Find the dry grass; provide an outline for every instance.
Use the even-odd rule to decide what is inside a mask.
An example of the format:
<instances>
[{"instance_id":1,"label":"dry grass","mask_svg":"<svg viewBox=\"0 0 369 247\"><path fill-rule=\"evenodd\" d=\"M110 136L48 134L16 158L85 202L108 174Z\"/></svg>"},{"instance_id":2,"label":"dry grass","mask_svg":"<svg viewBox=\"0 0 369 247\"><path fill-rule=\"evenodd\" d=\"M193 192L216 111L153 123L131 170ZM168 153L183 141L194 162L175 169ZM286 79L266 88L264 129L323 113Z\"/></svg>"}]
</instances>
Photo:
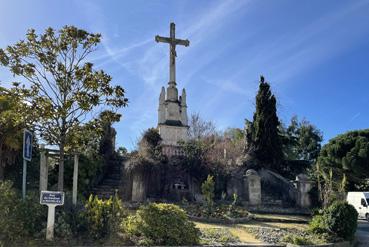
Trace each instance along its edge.
<instances>
[{"instance_id":1,"label":"dry grass","mask_svg":"<svg viewBox=\"0 0 369 247\"><path fill-rule=\"evenodd\" d=\"M307 226L307 224L293 223L288 223L270 222L263 222L253 221L248 223L242 224L238 224L239 226L244 227L265 227L276 228L293 229L302 230L306 230Z\"/></svg>"},{"instance_id":2,"label":"dry grass","mask_svg":"<svg viewBox=\"0 0 369 247\"><path fill-rule=\"evenodd\" d=\"M290 215L272 214L252 214L255 216L259 218L271 219L286 220L306 221L308 221L312 218L308 216L296 215Z\"/></svg>"},{"instance_id":3,"label":"dry grass","mask_svg":"<svg viewBox=\"0 0 369 247\"><path fill-rule=\"evenodd\" d=\"M239 238L241 242L246 243L260 243L262 242L258 240L251 234L245 229L236 225L230 225L216 224L208 223L210 224L205 223L195 222L196 226L201 229L202 228L223 228L228 229L231 233Z\"/></svg>"}]
</instances>

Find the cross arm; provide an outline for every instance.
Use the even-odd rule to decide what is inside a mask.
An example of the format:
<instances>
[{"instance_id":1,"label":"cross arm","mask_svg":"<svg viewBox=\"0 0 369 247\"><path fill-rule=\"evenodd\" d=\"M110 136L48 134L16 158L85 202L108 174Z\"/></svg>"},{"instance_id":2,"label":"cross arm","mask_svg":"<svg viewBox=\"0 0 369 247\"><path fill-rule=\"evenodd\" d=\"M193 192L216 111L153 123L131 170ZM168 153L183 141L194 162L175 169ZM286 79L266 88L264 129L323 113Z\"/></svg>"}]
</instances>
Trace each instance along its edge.
<instances>
[{"instance_id":1,"label":"cross arm","mask_svg":"<svg viewBox=\"0 0 369 247\"><path fill-rule=\"evenodd\" d=\"M156 42L171 43L171 39L166 37L162 37L158 35L155 36L155 40Z\"/></svg>"},{"instance_id":2,"label":"cross arm","mask_svg":"<svg viewBox=\"0 0 369 247\"><path fill-rule=\"evenodd\" d=\"M177 39L175 41L176 44L186 46L184 47L188 47L190 43L188 39L185 40Z\"/></svg>"}]
</instances>

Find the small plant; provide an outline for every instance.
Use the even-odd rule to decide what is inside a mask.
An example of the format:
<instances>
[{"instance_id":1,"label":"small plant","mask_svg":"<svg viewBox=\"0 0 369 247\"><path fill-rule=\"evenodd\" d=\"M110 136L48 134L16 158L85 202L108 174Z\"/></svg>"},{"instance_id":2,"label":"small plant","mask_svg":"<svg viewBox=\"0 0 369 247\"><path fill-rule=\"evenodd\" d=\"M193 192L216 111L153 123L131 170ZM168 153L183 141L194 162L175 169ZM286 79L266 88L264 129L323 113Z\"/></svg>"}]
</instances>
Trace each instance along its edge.
<instances>
[{"instance_id":1,"label":"small plant","mask_svg":"<svg viewBox=\"0 0 369 247\"><path fill-rule=\"evenodd\" d=\"M115 233L120 229L120 225L125 215L121 200L116 195L112 198L105 200L100 199L96 196L90 195L89 199L85 206L85 212L82 213L87 222L87 229L90 236L96 239L101 239L106 237L113 233Z\"/></svg>"},{"instance_id":2,"label":"small plant","mask_svg":"<svg viewBox=\"0 0 369 247\"><path fill-rule=\"evenodd\" d=\"M221 194L221 200L224 201L226 200L226 196L227 196L225 192L223 191Z\"/></svg>"},{"instance_id":3,"label":"small plant","mask_svg":"<svg viewBox=\"0 0 369 247\"><path fill-rule=\"evenodd\" d=\"M235 211L238 201L238 195L235 193L234 192L232 196L233 200L232 198L232 202L229 206L229 213L230 215L234 215Z\"/></svg>"},{"instance_id":4,"label":"small plant","mask_svg":"<svg viewBox=\"0 0 369 247\"><path fill-rule=\"evenodd\" d=\"M318 214L313 217L309 223L309 225L308 229L311 233L318 234L323 234L327 232L327 225L325 221L325 217L322 215Z\"/></svg>"},{"instance_id":5,"label":"small plant","mask_svg":"<svg viewBox=\"0 0 369 247\"><path fill-rule=\"evenodd\" d=\"M189 220L184 210L173 204L153 203L148 205L140 207L137 211L135 215L129 216L124 222L123 229L134 243L138 245L194 245L198 243L200 234L199 230L196 228L194 223Z\"/></svg>"},{"instance_id":6,"label":"small plant","mask_svg":"<svg viewBox=\"0 0 369 247\"><path fill-rule=\"evenodd\" d=\"M282 242L294 244L299 245L310 245L314 244L313 242L305 237L301 236L293 235L294 234L290 234L288 235L287 235L283 238Z\"/></svg>"},{"instance_id":7,"label":"small plant","mask_svg":"<svg viewBox=\"0 0 369 247\"><path fill-rule=\"evenodd\" d=\"M208 213L208 215L211 215L214 205L214 193L215 185L213 176L209 175L208 176L207 178L204 182L201 187L202 193L204 196L207 209Z\"/></svg>"}]
</instances>

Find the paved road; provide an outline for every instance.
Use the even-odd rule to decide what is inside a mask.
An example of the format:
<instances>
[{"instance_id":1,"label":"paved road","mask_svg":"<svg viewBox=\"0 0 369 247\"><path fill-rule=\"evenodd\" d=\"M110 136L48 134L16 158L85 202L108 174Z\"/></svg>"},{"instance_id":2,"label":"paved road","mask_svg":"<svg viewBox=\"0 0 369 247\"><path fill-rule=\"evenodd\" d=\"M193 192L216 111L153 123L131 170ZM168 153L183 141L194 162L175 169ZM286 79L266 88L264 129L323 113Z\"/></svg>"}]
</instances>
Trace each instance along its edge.
<instances>
[{"instance_id":1,"label":"paved road","mask_svg":"<svg viewBox=\"0 0 369 247\"><path fill-rule=\"evenodd\" d=\"M357 239L360 244L359 246L369 246L369 222L365 221L359 221L358 228L356 234Z\"/></svg>"}]
</instances>

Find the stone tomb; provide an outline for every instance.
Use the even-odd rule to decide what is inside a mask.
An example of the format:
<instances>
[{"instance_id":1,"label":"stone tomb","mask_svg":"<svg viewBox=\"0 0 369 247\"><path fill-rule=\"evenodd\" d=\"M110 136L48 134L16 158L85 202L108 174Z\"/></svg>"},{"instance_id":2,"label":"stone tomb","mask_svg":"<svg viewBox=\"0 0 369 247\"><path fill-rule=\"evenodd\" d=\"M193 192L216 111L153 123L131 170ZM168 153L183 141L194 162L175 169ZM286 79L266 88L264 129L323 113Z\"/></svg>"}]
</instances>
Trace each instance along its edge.
<instances>
[{"instance_id":1,"label":"stone tomb","mask_svg":"<svg viewBox=\"0 0 369 247\"><path fill-rule=\"evenodd\" d=\"M260 205L261 203L261 179L257 172L255 170L251 169L249 170L247 170L245 176L247 178L249 201L249 205Z\"/></svg>"}]
</instances>

